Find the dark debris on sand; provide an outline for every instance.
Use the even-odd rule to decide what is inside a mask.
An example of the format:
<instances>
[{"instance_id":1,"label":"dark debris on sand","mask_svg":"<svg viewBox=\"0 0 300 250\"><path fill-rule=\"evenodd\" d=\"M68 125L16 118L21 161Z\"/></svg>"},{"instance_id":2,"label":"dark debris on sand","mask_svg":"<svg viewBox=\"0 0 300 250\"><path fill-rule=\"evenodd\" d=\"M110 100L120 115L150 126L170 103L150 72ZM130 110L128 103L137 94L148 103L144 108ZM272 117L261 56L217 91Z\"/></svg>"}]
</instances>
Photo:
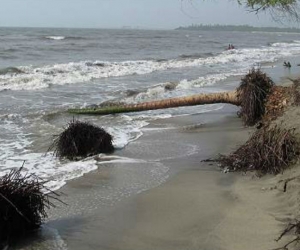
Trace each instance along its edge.
<instances>
[{"instance_id":1,"label":"dark debris on sand","mask_svg":"<svg viewBox=\"0 0 300 250\"><path fill-rule=\"evenodd\" d=\"M251 136L245 144L240 147L234 152L227 156L220 156L219 161L224 169L225 167L230 171L256 171L260 175L269 173L274 174L282 173L290 164L293 161L299 157L299 143L294 134L294 129L283 129L277 126L269 128L265 127L265 128L258 130Z\"/></svg>"},{"instance_id":2,"label":"dark debris on sand","mask_svg":"<svg viewBox=\"0 0 300 250\"><path fill-rule=\"evenodd\" d=\"M11 170L11 172L0 178L0 248L11 243L15 240L40 227L47 215L46 209L54 206L54 204L50 202L50 197L59 201L58 194L49 190L43 185L46 183L33 174L21 174L23 167Z\"/></svg>"}]
</instances>

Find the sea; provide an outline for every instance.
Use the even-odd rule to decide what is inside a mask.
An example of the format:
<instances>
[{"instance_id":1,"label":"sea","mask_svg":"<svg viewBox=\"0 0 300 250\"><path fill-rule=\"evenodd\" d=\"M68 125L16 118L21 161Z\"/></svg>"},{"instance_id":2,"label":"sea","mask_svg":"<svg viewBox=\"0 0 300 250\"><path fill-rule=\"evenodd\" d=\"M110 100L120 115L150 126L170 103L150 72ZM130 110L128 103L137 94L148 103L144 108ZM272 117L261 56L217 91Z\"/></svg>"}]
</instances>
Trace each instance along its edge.
<instances>
[{"instance_id":1,"label":"sea","mask_svg":"<svg viewBox=\"0 0 300 250\"><path fill-rule=\"evenodd\" d=\"M93 157L73 162L56 158L50 148L54 138L66 128L72 119L86 121L103 128L113 136L113 144L117 150L121 150L132 142L143 136L146 126L154 120L194 114L200 114L222 109L225 104L218 104L103 116L75 116L68 113L67 109L97 105L107 101L134 103L195 94L230 90L237 87L241 78L253 68L260 68L271 75L275 81L279 81L281 76L298 73L297 62L300 55L300 33L262 32L241 32L170 30L95 29L17 28L0 28L0 176L23 166L24 173L33 174L46 181L47 189L56 190L65 185L67 181L75 179L98 168L100 163ZM145 172L147 181L133 187L126 183L127 193L142 191L150 187L152 182L156 184L165 181L168 175L168 170L158 165L149 166ZM134 162L138 159L129 159L121 156L100 154L101 163L116 162ZM282 65L284 60L289 60L292 64L292 69L285 69ZM233 44L235 49L227 50L228 44Z\"/></svg>"}]
</instances>

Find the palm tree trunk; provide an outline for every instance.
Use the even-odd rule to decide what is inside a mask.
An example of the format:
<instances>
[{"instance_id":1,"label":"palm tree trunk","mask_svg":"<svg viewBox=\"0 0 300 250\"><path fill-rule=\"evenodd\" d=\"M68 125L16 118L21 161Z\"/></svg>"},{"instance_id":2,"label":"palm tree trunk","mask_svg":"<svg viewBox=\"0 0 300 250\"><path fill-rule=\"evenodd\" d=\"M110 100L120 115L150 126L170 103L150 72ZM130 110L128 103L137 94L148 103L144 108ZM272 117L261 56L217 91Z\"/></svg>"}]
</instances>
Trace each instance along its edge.
<instances>
[{"instance_id":1,"label":"palm tree trunk","mask_svg":"<svg viewBox=\"0 0 300 250\"><path fill-rule=\"evenodd\" d=\"M201 94L184 97L173 98L162 100L142 103L113 106L105 107L89 108L77 109L69 109L67 112L77 114L89 114L100 115L120 113L133 112L161 109L171 108L185 106L202 105L207 104L222 103L226 103L235 105L239 106L241 104L237 96L237 91L231 91L229 92L213 93L205 94Z\"/></svg>"}]
</instances>

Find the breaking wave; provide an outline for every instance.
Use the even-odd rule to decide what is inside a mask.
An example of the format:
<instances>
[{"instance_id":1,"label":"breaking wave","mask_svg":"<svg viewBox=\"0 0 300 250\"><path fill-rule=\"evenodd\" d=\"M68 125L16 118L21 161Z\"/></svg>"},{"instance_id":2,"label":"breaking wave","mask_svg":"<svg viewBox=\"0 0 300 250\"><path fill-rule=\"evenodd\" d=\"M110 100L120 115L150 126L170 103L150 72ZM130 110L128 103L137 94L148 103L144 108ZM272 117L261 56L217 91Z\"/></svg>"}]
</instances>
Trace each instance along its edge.
<instances>
[{"instance_id":1,"label":"breaking wave","mask_svg":"<svg viewBox=\"0 0 300 250\"><path fill-rule=\"evenodd\" d=\"M9 74L11 75L24 73L21 69L14 67L8 67L6 68L0 69L0 75L4 75Z\"/></svg>"},{"instance_id":2,"label":"breaking wave","mask_svg":"<svg viewBox=\"0 0 300 250\"><path fill-rule=\"evenodd\" d=\"M53 85L59 85L83 83L92 81L96 79L134 75L139 75L148 74L157 71L166 71L172 69L190 67L211 67L222 70L228 63L232 64L229 70L227 66L226 71L233 69L237 70L243 73L254 65L266 62L274 62L280 58L300 54L300 44L297 40L292 43L275 43L270 46L258 48L251 48L237 49L229 51L225 51L215 56L210 56L203 58L193 58L194 56L183 58L179 60L173 59L164 61L148 60L124 61L120 62L98 61L87 61L73 62L61 64L47 65L39 67L25 66L14 68L7 68L0 76L0 90L20 90L24 89L28 90L46 88Z\"/></svg>"},{"instance_id":3,"label":"breaking wave","mask_svg":"<svg viewBox=\"0 0 300 250\"><path fill-rule=\"evenodd\" d=\"M85 38L79 36L77 36L79 37L75 36L47 36L43 37L44 39L55 40L80 40Z\"/></svg>"},{"instance_id":4,"label":"breaking wave","mask_svg":"<svg viewBox=\"0 0 300 250\"><path fill-rule=\"evenodd\" d=\"M56 40L63 40L67 37L61 36L46 36L45 39Z\"/></svg>"}]
</instances>

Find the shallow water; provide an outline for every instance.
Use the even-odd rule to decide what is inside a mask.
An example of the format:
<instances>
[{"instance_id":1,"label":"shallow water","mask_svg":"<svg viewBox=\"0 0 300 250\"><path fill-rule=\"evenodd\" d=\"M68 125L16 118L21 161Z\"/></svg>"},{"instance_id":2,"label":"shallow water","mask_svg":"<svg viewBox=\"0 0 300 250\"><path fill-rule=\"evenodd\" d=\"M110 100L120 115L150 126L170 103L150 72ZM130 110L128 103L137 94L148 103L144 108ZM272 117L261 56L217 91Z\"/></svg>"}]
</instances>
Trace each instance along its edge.
<instances>
[{"instance_id":1,"label":"shallow water","mask_svg":"<svg viewBox=\"0 0 300 250\"><path fill-rule=\"evenodd\" d=\"M73 116L65 112L67 108L85 106L111 100L130 102L139 102L206 92L212 92L234 88L238 84L239 78L254 66L273 72L275 79L282 70L282 61L300 55L300 41L297 34L235 32L126 30L60 29L38 29L0 28L0 53L0 175L7 173L10 169L20 167L25 160L25 170L51 181L47 185L52 189L57 189L63 186L67 180L73 179L98 168L98 163L93 158L73 163L55 159L51 152L46 153L55 135L60 133ZM113 135L115 148L121 149L131 142L143 135L142 129L152 120L196 113L205 113L222 108L222 104L199 107L178 108L112 116L75 116L76 119L85 120L101 126ZM229 43L234 43L236 50L225 50ZM164 87L171 82L173 87L169 89ZM203 123L207 122L204 115ZM120 163L125 159L119 158Z\"/></svg>"},{"instance_id":2,"label":"shallow water","mask_svg":"<svg viewBox=\"0 0 300 250\"><path fill-rule=\"evenodd\" d=\"M84 120L103 127L114 136L114 144L117 150L113 155L99 155L96 159L92 157L76 162L55 159L51 152L47 152L54 136L60 133L73 116L65 112L67 108L81 107L109 100L123 101L131 103L192 94L213 92L236 88L240 78L252 67L260 67L276 80L282 76L297 73L296 65L300 54L300 41L297 34L234 32L115 30L69 29L34 29L0 28L0 175L7 173L10 169L20 167L25 160L24 169L49 181L47 185L51 189L68 188L72 196L63 198L71 206L61 206L49 212L51 221L47 223L37 232L38 236L28 240L23 249L65 249L69 248L57 229L66 230L64 237L68 238L69 230L76 235L75 228L81 225L89 226L80 215L101 211L103 215L122 200L164 183L175 170L170 168L181 161L182 167L186 167L184 160L194 161L194 165L198 166L199 157L213 153L217 144L221 148L218 135L213 139L205 135L211 128L211 124L226 110L220 104L104 116L75 116L76 119ZM153 121L171 117L186 116L193 114L201 114L195 124L183 128L190 134L183 143L175 132L160 136L165 131L176 131L176 123L165 120L162 125L153 126ZM203 131L202 141L192 143L194 131ZM284 60L290 60L293 66L289 71L281 66ZM235 44L236 49L228 51L226 49L229 43ZM138 140L142 135L149 136L150 140ZM128 150L126 146L130 143L134 146ZM170 82L173 88L164 88ZM84 174L84 178L76 179ZM146 127L150 122L152 127Z\"/></svg>"}]
</instances>

